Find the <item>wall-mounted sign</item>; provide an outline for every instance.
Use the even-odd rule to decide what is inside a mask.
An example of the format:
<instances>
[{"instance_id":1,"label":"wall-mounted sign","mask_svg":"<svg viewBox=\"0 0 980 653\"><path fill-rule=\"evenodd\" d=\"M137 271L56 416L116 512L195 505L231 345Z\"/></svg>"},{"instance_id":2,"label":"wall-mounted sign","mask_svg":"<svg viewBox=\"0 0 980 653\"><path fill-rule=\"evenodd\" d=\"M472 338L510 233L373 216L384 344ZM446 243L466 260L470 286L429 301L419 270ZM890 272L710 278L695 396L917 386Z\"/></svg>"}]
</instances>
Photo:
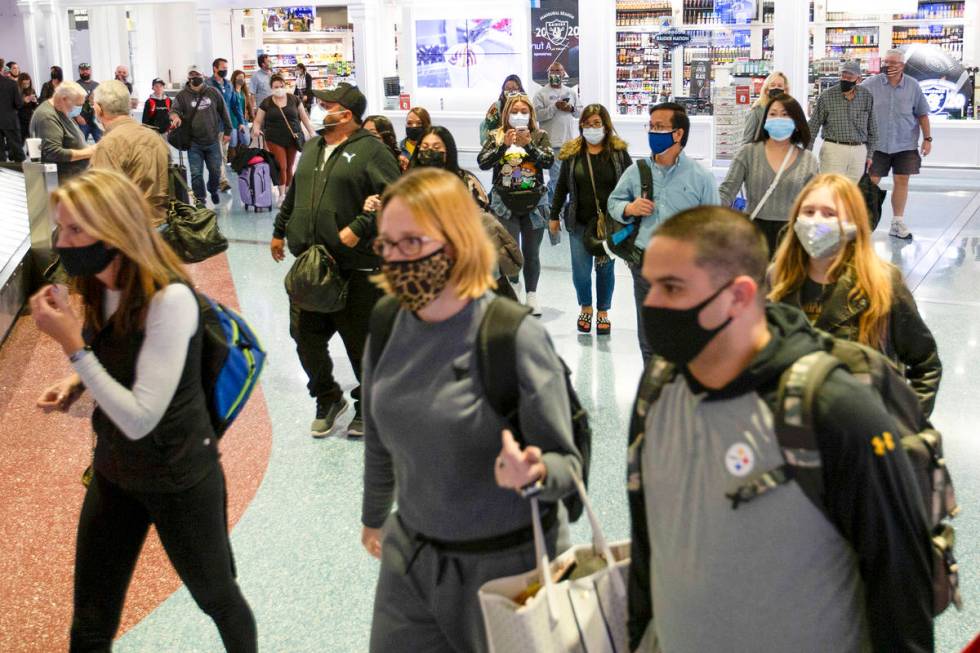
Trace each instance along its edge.
<instances>
[{"instance_id":1,"label":"wall-mounted sign","mask_svg":"<svg viewBox=\"0 0 980 653\"><path fill-rule=\"evenodd\" d=\"M971 78L961 63L940 46L936 44L913 44L899 48L905 53L905 73L917 80L929 104L931 114L941 114L960 111L965 107L967 98L974 90L970 88Z\"/></svg>"},{"instance_id":2,"label":"wall-mounted sign","mask_svg":"<svg viewBox=\"0 0 980 653\"><path fill-rule=\"evenodd\" d=\"M735 94L736 104L741 105L746 105L750 104L750 87L746 85L747 86L735 86Z\"/></svg>"},{"instance_id":3,"label":"wall-mounted sign","mask_svg":"<svg viewBox=\"0 0 980 653\"><path fill-rule=\"evenodd\" d=\"M655 42L666 48L672 48L686 45L692 41L692 37L689 33L681 31L677 29L672 28L656 34L653 38Z\"/></svg>"},{"instance_id":4,"label":"wall-mounted sign","mask_svg":"<svg viewBox=\"0 0 980 653\"><path fill-rule=\"evenodd\" d=\"M579 71L579 0L541 0L540 5L531 7L532 40L532 77L534 82L543 85L548 83L548 69L555 62L561 63L568 77L563 83L568 86L578 85Z\"/></svg>"}]
</instances>

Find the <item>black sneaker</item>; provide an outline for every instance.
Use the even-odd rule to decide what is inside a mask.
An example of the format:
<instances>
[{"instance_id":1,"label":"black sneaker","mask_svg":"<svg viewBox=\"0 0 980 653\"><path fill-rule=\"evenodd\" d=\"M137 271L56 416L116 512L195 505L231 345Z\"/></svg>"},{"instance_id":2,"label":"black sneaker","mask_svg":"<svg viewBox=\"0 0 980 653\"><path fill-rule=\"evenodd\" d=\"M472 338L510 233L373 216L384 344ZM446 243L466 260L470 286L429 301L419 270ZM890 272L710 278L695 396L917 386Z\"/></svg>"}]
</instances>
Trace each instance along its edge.
<instances>
[{"instance_id":1,"label":"black sneaker","mask_svg":"<svg viewBox=\"0 0 980 653\"><path fill-rule=\"evenodd\" d=\"M218 193L214 192L210 195L212 203L215 206L219 205L220 201L220 197Z\"/></svg>"},{"instance_id":2,"label":"black sneaker","mask_svg":"<svg viewBox=\"0 0 980 653\"><path fill-rule=\"evenodd\" d=\"M350 438L359 438L364 436L364 422L360 412L358 410L348 426L347 435Z\"/></svg>"},{"instance_id":3,"label":"black sneaker","mask_svg":"<svg viewBox=\"0 0 980 653\"><path fill-rule=\"evenodd\" d=\"M342 398L340 400L330 403L319 400L317 400L317 406L316 417L311 426L311 435L315 438L322 438L328 436L336 422L337 417L345 412L348 407L348 402Z\"/></svg>"}]
</instances>

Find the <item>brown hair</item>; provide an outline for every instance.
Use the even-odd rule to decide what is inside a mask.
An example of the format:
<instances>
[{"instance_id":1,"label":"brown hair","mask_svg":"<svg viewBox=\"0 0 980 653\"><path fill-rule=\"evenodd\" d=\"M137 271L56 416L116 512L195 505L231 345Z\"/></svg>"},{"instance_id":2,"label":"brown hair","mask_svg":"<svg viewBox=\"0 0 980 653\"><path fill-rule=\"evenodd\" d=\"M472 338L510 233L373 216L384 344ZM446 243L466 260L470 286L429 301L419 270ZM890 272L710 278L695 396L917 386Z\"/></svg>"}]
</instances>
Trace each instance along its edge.
<instances>
[{"instance_id":1,"label":"brown hair","mask_svg":"<svg viewBox=\"0 0 980 653\"><path fill-rule=\"evenodd\" d=\"M509 118L510 111L514 104L521 102L528 106L530 118L528 128L532 133L538 130L538 126L535 109L532 101L527 95L523 94L509 96L503 109L501 119L501 126L492 132L498 145L503 143L504 134L510 129Z\"/></svg>"},{"instance_id":2,"label":"brown hair","mask_svg":"<svg viewBox=\"0 0 980 653\"><path fill-rule=\"evenodd\" d=\"M813 178L800 192L789 216L787 237L783 239L775 254L772 276L772 289L768 297L773 301L778 301L802 287L808 274L810 257L795 236L794 226L802 206L811 192L822 187L828 187L835 196L839 222L847 218L856 228L855 239L842 247L828 272L830 278L836 282L845 272L852 272L855 284L850 292L849 299L866 298L869 307L862 312L859 321L858 342L879 349L883 343L893 299L892 281L895 269L879 257L874 251L866 206L860 191L853 181L839 174L822 174Z\"/></svg>"},{"instance_id":3,"label":"brown hair","mask_svg":"<svg viewBox=\"0 0 980 653\"><path fill-rule=\"evenodd\" d=\"M768 261L768 247L764 236L757 226L743 214L727 207L704 205L682 211L664 222L654 233L654 237L665 237L694 244L696 251L696 265L707 270L714 283L724 283L738 276L750 276L760 288L765 288L765 278ZM765 302L765 294L761 290L757 296L761 304Z\"/></svg>"},{"instance_id":4,"label":"brown hair","mask_svg":"<svg viewBox=\"0 0 980 653\"><path fill-rule=\"evenodd\" d=\"M406 115L413 114L418 117L421 122L421 126L424 131L428 130L432 124L431 118L429 113L424 107L415 107L410 109Z\"/></svg>"}]
</instances>

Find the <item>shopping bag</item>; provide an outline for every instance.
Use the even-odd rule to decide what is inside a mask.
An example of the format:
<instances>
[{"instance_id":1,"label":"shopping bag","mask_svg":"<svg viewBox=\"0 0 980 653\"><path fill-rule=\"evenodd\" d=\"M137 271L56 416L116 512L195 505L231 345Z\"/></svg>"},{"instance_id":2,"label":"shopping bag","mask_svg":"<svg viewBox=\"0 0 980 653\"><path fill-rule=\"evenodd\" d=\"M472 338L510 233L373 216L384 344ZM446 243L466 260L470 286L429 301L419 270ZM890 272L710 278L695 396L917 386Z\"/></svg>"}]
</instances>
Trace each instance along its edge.
<instances>
[{"instance_id":1,"label":"shopping bag","mask_svg":"<svg viewBox=\"0 0 980 653\"><path fill-rule=\"evenodd\" d=\"M627 583L630 549L629 540L608 544L595 515L581 480L576 477L575 482L593 531L593 544L573 547L552 561L548 560L537 500L532 498L532 515L538 568L519 575L489 581L480 588L478 595L491 653L510 653L516 651L542 653L628 653L627 614ZM573 560L577 568L591 572L555 582L554 576L569 568ZM514 599L539 584L541 589L522 605Z\"/></svg>"}]
</instances>

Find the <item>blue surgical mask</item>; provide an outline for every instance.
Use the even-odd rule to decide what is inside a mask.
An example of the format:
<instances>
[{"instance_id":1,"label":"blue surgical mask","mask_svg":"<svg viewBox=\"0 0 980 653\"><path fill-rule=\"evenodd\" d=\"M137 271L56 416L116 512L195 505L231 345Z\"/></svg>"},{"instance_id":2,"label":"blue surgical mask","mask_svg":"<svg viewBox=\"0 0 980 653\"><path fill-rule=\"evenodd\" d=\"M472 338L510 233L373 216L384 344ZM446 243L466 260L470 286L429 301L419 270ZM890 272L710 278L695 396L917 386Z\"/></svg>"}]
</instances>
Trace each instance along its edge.
<instances>
[{"instance_id":1,"label":"blue surgical mask","mask_svg":"<svg viewBox=\"0 0 980 653\"><path fill-rule=\"evenodd\" d=\"M670 130L672 131L658 132L648 132L648 140L650 148L654 155L659 155L674 145L673 133L677 130Z\"/></svg>"},{"instance_id":2,"label":"blue surgical mask","mask_svg":"<svg viewBox=\"0 0 980 653\"><path fill-rule=\"evenodd\" d=\"M796 130L795 122L789 118L768 118L765 123L764 128L772 139L779 141L783 141L789 138Z\"/></svg>"},{"instance_id":3,"label":"blue surgical mask","mask_svg":"<svg viewBox=\"0 0 980 653\"><path fill-rule=\"evenodd\" d=\"M73 118L77 117L81 114L82 110L82 106L81 105L77 106L74 106L69 110L68 115L69 118Z\"/></svg>"}]
</instances>

